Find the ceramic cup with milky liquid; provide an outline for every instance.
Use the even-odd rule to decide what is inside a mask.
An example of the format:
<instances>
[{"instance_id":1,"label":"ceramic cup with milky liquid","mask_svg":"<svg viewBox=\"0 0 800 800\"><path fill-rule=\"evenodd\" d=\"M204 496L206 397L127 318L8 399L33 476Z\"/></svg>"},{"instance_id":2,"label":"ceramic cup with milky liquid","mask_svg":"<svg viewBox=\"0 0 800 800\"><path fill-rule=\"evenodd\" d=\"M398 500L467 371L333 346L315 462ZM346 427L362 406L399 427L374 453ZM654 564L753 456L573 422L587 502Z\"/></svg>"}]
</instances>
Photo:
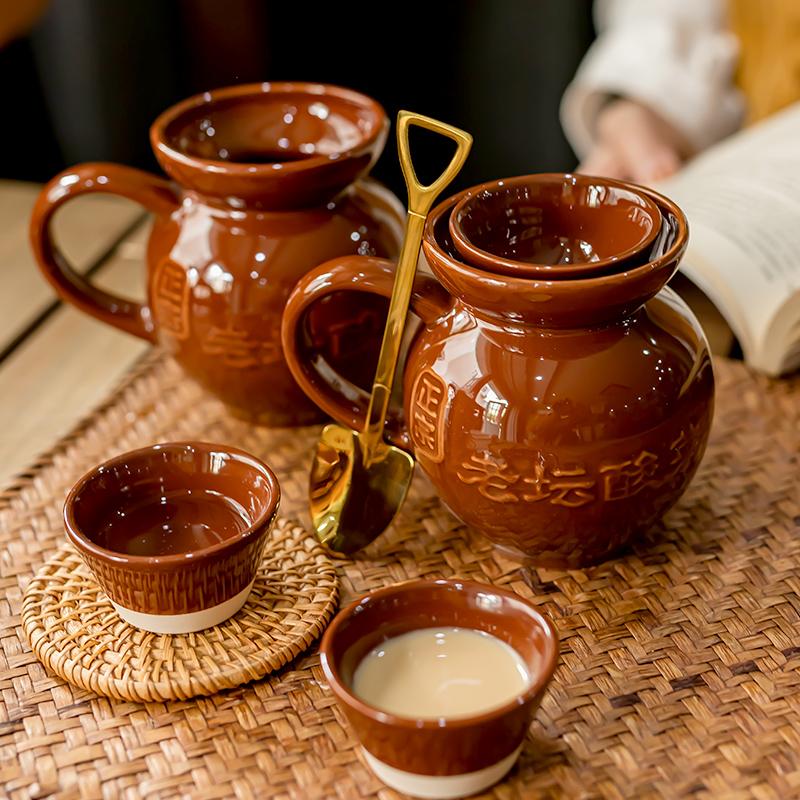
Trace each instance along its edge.
<instances>
[{"instance_id":1,"label":"ceramic cup with milky liquid","mask_svg":"<svg viewBox=\"0 0 800 800\"><path fill-rule=\"evenodd\" d=\"M245 605L277 515L281 493L276 476L264 463L243 451L225 446L198 442L181 442L156 445L117 456L90 471L77 482L65 500L64 517L67 535L97 579L122 619L141 629L157 633L181 634L204 629L223 622Z\"/></svg>"},{"instance_id":2,"label":"ceramic cup with milky liquid","mask_svg":"<svg viewBox=\"0 0 800 800\"><path fill-rule=\"evenodd\" d=\"M365 760L378 777L389 786L417 798L456 798L480 792L502 779L515 763L521 751L528 728L558 662L558 640L551 623L527 601L514 593L476 582L451 580L420 580L379 589L338 613L323 636L320 652L323 671L362 746ZM372 684L361 673L396 658ZM489 679L474 668L491 657L492 667ZM430 657L432 648L443 658Z\"/></svg>"}]
</instances>

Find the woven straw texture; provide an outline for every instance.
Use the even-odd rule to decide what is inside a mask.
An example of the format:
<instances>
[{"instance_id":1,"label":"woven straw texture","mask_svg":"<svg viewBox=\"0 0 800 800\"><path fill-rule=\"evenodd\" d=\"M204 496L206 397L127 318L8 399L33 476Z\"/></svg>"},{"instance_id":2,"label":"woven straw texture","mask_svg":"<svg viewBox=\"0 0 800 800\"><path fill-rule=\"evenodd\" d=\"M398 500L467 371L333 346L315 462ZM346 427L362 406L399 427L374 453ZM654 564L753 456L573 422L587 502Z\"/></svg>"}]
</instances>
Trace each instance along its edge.
<instances>
[{"instance_id":1,"label":"woven straw texture","mask_svg":"<svg viewBox=\"0 0 800 800\"><path fill-rule=\"evenodd\" d=\"M189 635L159 635L140 631L121 619L71 544L59 549L45 564L25 592L22 608L22 627L37 657L53 672L77 686L117 699L140 701L182 700L199 695L208 695L265 677L308 648L321 634L335 610L339 582L332 564L311 535L299 526L278 519L247 602L240 612L219 626Z\"/></svg>"},{"instance_id":2,"label":"woven straw texture","mask_svg":"<svg viewBox=\"0 0 800 800\"><path fill-rule=\"evenodd\" d=\"M739 363L719 362L717 413L707 454L689 490L662 523L620 558L584 571L522 569L468 531L444 510L420 474L395 526L353 560L335 560L344 602L386 584L417 577L460 577L486 581L520 593L550 615L561 637L562 659L512 774L485 796L499 800L580 798L716 798L774 800L800 796L800 551L797 459L800 452L800 379L776 381L752 377ZM0 498L0 784L8 798L211 798L350 799L398 797L371 775L327 686L313 648L265 679L195 700L137 703L110 700L70 685L46 670L31 651L19 623L23 592L42 564L62 546L61 503L71 484L88 468L117 453L161 440L199 438L238 445L271 463L282 483L283 513L308 529L306 498L309 458L320 429L258 430L232 419L218 403L184 380L171 362L149 358L117 395Z\"/></svg>"}]
</instances>

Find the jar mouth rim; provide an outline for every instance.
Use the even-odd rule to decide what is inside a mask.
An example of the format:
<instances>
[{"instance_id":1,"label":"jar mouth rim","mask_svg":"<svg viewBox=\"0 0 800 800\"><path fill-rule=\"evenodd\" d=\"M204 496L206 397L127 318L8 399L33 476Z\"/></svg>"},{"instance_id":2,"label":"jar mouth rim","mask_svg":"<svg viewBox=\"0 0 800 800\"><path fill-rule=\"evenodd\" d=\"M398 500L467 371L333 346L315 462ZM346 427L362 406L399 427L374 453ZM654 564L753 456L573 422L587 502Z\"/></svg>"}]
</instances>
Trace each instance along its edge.
<instances>
[{"instance_id":1,"label":"jar mouth rim","mask_svg":"<svg viewBox=\"0 0 800 800\"><path fill-rule=\"evenodd\" d=\"M499 321L504 325L510 322L541 327L581 329L607 325L628 318L664 288L677 270L688 243L689 229L685 215L675 203L653 191L637 187L638 191L647 192L662 212L662 230L654 245L653 256L637 266L631 265L611 274L571 277L533 277L513 276L489 269L490 264L476 266L466 263L455 248L449 233L449 217L464 193L459 193L436 206L429 214L423 233L422 252L432 272L449 294L470 308L479 316Z\"/></svg>"},{"instance_id":2,"label":"jar mouth rim","mask_svg":"<svg viewBox=\"0 0 800 800\"><path fill-rule=\"evenodd\" d=\"M664 212L648 194L625 182L576 173L542 173L486 182L467 190L453 209L449 221L449 229L455 249L467 263L515 277L564 279L609 274L641 263L651 253L663 223ZM534 255L559 255L568 254L566 261L535 260Z\"/></svg>"},{"instance_id":3,"label":"jar mouth rim","mask_svg":"<svg viewBox=\"0 0 800 800\"><path fill-rule=\"evenodd\" d=\"M175 163L204 172L219 172L234 176L251 177L275 176L323 168L363 155L373 149L379 152L388 128L388 118L384 109L377 101L362 93L336 85L306 82L263 82L231 86L196 94L177 103L160 114L150 127L151 146L160 163ZM266 98L296 97L317 98L320 102L329 101L360 110L367 125L358 141L337 151L322 155L311 153L285 161L263 162L232 161L222 158L209 158L186 152L177 146L167 132L169 127L204 109L218 108L224 103L235 104L236 100L257 102Z\"/></svg>"},{"instance_id":4,"label":"jar mouth rim","mask_svg":"<svg viewBox=\"0 0 800 800\"><path fill-rule=\"evenodd\" d=\"M682 210L670 199L652 190L620 181L619 183L648 196L660 211L663 223L671 230L661 250L654 259L615 273L580 277L566 276L562 278L518 275L496 272L467 263L450 240L449 228L450 218L457 205L470 193L475 191L475 187L464 190L440 202L428 215L423 234L423 246L425 253L433 255L434 259L457 271L461 277L474 281L490 280L497 285L506 285L509 290L529 291L533 289L546 288L556 293L566 290L574 292L576 288L589 289L616 285L622 278L633 277L656 272L678 261L687 244L689 232L688 222ZM525 180L536 176L523 176L512 180ZM437 266L431 262L431 267L438 276Z\"/></svg>"}]
</instances>

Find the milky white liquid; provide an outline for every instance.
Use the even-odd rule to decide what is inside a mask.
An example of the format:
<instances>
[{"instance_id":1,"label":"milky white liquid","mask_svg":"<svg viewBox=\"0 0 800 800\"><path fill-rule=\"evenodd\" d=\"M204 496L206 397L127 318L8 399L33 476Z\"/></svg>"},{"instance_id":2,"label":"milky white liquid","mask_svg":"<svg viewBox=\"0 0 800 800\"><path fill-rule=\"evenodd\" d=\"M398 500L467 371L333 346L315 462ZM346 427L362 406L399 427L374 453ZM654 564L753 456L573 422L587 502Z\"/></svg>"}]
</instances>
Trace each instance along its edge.
<instances>
[{"instance_id":1,"label":"milky white liquid","mask_svg":"<svg viewBox=\"0 0 800 800\"><path fill-rule=\"evenodd\" d=\"M423 719L455 718L468 716L502 706L524 692L531 683L531 673L520 655L511 647L494 636L467 628L440 627L413 631L385 641L366 656L355 670L352 691L362 700L378 709L402 716Z\"/></svg>"}]
</instances>

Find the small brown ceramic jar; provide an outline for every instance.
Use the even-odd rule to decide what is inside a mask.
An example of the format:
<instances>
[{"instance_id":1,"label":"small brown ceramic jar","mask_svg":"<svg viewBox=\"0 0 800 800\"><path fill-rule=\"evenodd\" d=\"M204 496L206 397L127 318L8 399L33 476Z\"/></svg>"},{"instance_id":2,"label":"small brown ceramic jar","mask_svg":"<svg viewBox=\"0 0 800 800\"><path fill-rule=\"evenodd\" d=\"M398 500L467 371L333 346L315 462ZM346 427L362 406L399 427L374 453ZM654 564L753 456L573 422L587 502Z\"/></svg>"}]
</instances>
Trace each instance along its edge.
<instances>
[{"instance_id":1,"label":"small brown ceramic jar","mask_svg":"<svg viewBox=\"0 0 800 800\"><path fill-rule=\"evenodd\" d=\"M404 411L397 410L387 423L387 438L413 453L444 503L455 515L509 552L542 565L576 568L607 558L659 519L681 496L698 467L707 442L713 411L714 381L709 351L702 328L684 302L665 285L677 268L689 238L685 216L670 200L639 187L630 187L656 203L663 223L650 261L617 274L571 279L547 280L509 276L465 264L452 244L448 222L463 193L437 206L428 217L423 240L423 257L438 280L418 276L411 306L424 324L410 347L404 374ZM306 310L328 292L347 287L391 295L394 265L381 259L349 258L328 262L302 280L290 298L282 327L288 362L302 388L330 415L355 429L364 429L365 395L316 370L302 334Z\"/></svg>"},{"instance_id":2,"label":"small brown ceramic jar","mask_svg":"<svg viewBox=\"0 0 800 800\"><path fill-rule=\"evenodd\" d=\"M170 181L130 167L100 163L84 164L63 172L45 186L32 214L32 243L39 265L60 296L98 319L148 341L161 343L182 365L186 371L246 419L276 426L308 424L322 417L294 382L284 361L280 339L280 318L288 295L300 276L323 261L350 252L395 257L404 225L404 208L388 189L365 177L385 145L389 123L383 108L371 98L343 88L309 83L265 83L230 87L194 96L165 111L150 127L152 149ZM147 253L147 300L143 305L105 292L74 271L52 240L50 224L56 210L75 196L96 192L118 194L139 203L155 215ZM331 297L314 310L308 330L319 357L358 383L368 384L373 376L387 304L384 300Z\"/></svg>"},{"instance_id":3,"label":"small brown ceramic jar","mask_svg":"<svg viewBox=\"0 0 800 800\"><path fill-rule=\"evenodd\" d=\"M225 446L198 442L159 444L120 455L91 470L76 483L65 501L64 518L67 535L102 587L121 618L135 626L156 633L186 633L217 625L236 613L247 600L278 512L280 491L276 476L265 464L245 452Z\"/></svg>"},{"instance_id":4,"label":"small brown ceramic jar","mask_svg":"<svg viewBox=\"0 0 800 800\"><path fill-rule=\"evenodd\" d=\"M482 791L503 778L517 760L529 726L555 670L559 651L557 637L548 619L517 594L472 581L422 580L391 586L372 593L337 614L323 636L320 652L322 666L328 681L361 744L368 763L382 781L400 791L417 797L444 798L464 797ZM513 648L527 667L529 680L519 694L500 706L473 715L453 718L422 719L385 712L367 703L353 691L354 673L368 652L385 641L415 630L450 627L488 633Z\"/></svg>"}]
</instances>

